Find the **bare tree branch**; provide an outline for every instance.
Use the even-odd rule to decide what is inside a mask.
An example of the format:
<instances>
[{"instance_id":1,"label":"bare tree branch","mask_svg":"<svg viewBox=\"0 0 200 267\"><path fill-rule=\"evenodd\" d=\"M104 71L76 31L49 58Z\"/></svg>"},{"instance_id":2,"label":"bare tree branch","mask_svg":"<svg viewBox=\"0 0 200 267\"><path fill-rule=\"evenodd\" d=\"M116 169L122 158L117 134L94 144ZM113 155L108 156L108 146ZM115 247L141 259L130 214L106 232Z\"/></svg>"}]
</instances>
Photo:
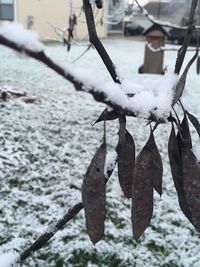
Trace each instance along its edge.
<instances>
[{"instance_id":1,"label":"bare tree branch","mask_svg":"<svg viewBox=\"0 0 200 267\"><path fill-rule=\"evenodd\" d=\"M46 55L43 51L37 52L30 50L22 46L20 46L4 37L4 36L0 35L0 44L1 44L14 50L18 52L23 53L41 62L72 83L77 91L82 91L90 93L94 98L97 101L105 104L111 107L115 110L120 114L121 114L134 117L138 117L139 116L139 112L135 113L133 109L129 109L126 107L121 106L120 101L120 99L118 104L115 100L109 99L109 98L106 92L102 91L100 88L96 88L92 86L88 86L88 85L81 81L71 73L70 73L65 69L56 63ZM159 119L151 112L149 116L145 119L149 120L154 121L164 122L164 120L160 119ZM128 99L128 97L124 93L124 97Z\"/></svg>"},{"instance_id":2,"label":"bare tree branch","mask_svg":"<svg viewBox=\"0 0 200 267\"><path fill-rule=\"evenodd\" d=\"M27 249L22 252L19 257L17 263L21 263L20 264L29 257L33 255L33 253L39 250L44 246L45 246L48 241L60 230L62 229L64 225L76 216L83 208L84 207L82 202L76 203L73 207L68 210L66 214L53 225L43 234ZM107 183L113 172L115 168L117 162L117 158L114 162L114 164L111 169L110 166L107 166L106 173L104 169L104 171L106 174L104 178L105 178L105 184Z\"/></svg>"},{"instance_id":3,"label":"bare tree branch","mask_svg":"<svg viewBox=\"0 0 200 267\"><path fill-rule=\"evenodd\" d=\"M89 35L90 42L93 44L100 56L110 74L113 79L116 83L120 83L120 80L116 72L115 66L109 56L101 42L98 37L96 30L93 13L91 5L88 0L83 0L83 4L84 6L86 19Z\"/></svg>"},{"instance_id":4,"label":"bare tree branch","mask_svg":"<svg viewBox=\"0 0 200 267\"><path fill-rule=\"evenodd\" d=\"M21 254L19 258L19 263L22 263L24 260L33 255L33 253L37 251L43 247L55 234L58 230L62 229L62 227L79 213L83 208L83 204L81 203L82 202L78 203L74 206L68 210L68 211L61 219L56 222L54 226L53 226L43 234L27 249L23 252Z\"/></svg>"},{"instance_id":5,"label":"bare tree branch","mask_svg":"<svg viewBox=\"0 0 200 267\"><path fill-rule=\"evenodd\" d=\"M92 44L89 44L85 50L77 57L71 62L74 63L77 61L87 53L90 49L91 48L93 48Z\"/></svg>"}]
</instances>

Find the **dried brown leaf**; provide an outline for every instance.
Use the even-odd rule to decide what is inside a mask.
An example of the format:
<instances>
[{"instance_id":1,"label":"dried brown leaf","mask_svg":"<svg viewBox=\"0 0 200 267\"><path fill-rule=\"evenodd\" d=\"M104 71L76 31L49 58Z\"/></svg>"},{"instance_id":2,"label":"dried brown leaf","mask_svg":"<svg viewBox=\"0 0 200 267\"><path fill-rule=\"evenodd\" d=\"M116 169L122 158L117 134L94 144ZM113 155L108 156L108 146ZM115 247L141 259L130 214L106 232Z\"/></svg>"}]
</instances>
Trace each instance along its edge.
<instances>
[{"instance_id":1,"label":"dried brown leaf","mask_svg":"<svg viewBox=\"0 0 200 267\"><path fill-rule=\"evenodd\" d=\"M196 68L197 74L200 74L200 57L198 55Z\"/></svg>"},{"instance_id":2,"label":"dried brown leaf","mask_svg":"<svg viewBox=\"0 0 200 267\"><path fill-rule=\"evenodd\" d=\"M181 140L180 144L180 148L181 146L188 147L190 150L192 147L192 142L189 126L186 114L185 114L180 126L180 133L178 135L178 140Z\"/></svg>"},{"instance_id":3,"label":"dried brown leaf","mask_svg":"<svg viewBox=\"0 0 200 267\"><path fill-rule=\"evenodd\" d=\"M142 150L137 157L134 170L133 188L132 207L132 219L133 235L136 240L143 234L145 230L149 225L153 212L153 194L154 172L152 166L152 152L151 135L146 144Z\"/></svg>"},{"instance_id":4,"label":"dried brown leaf","mask_svg":"<svg viewBox=\"0 0 200 267\"><path fill-rule=\"evenodd\" d=\"M149 143L150 141L152 148L152 160L153 176L153 185L154 189L158 192L158 194L162 195L162 184L163 170L163 166L161 157L159 151L155 142L154 136L152 131L151 131Z\"/></svg>"},{"instance_id":5,"label":"dried brown leaf","mask_svg":"<svg viewBox=\"0 0 200 267\"><path fill-rule=\"evenodd\" d=\"M200 231L200 169L198 164L197 163L196 158L193 153L192 150L187 147L183 147L182 154L183 177L183 188L186 201L188 205L192 220L191 219L192 223L197 230Z\"/></svg>"},{"instance_id":6,"label":"dried brown leaf","mask_svg":"<svg viewBox=\"0 0 200 267\"><path fill-rule=\"evenodd\" d=\"M174 94L174 98L172 102L172 105L174 105L181 97L184 90L187 76L189 70L191 66L196 59L198 55L198 49L195 54L188 63L187 66L186 66L184 71L176 85L175 91Z\"/></svg>"},{"instance_id":7,"label":"dried brown leaf","mask_svg":"<svg viewBox=\"0 0 200 267\"><path fill-rule=\"evenodd\" d=\"M127 198L131 198L132 196L133 173L135 162L135 144L133 138L130 133L126 130L124 142L119 143L117 147L118 159L118 173L119 181L122 191Z\"/></svg>"},{"instance_id":8,"label":"dried brown leaf","mask_svg":"<svg viewBox=\"0 0 200 267\"><path fill-rule=\"evenodd\" d=\"M105 207L105 186L104 173L104 169L106 154L106 146L104 142L98 149L95 154L89 166L83 181L82 190L82 196L85 213L87 231L92 242L95 244L103 238L104 234L104 224L106 212Z\"/></svg>"},{"instance_id":9,"label":"dried brown leaf","mask_svg":"<svg viewBox=\"0 0 200 267\"><path fill-rule=\"evenodd\" d=\"M94 124L95 124L102 121L114 120L118 118L119 118L120 114L118 113L114 110L109 111L108 112L107 107L100 115L98 119L96 120Z\"/></svg>"},{"instance_id":10,"label":"dried brown leaf","mask_svg":"<svg viewBox=\"0 0 200 267\"><path fill-rule=\"evenodd\" d=\"M200 124L197 118L193 115L188 112L187 111L187 115L189 119L195 128L199 136L200 139Z\"/></svg>"},{"instance_id":11,"label":"dried brown leaf","mask_svg":"<svg viewBox=\"0 0 200 267\"><path fill-rule=\"evenodd\" d=\"M187 218L192 222L192 220L187 202L186 202L184 193L183 188L183 178L182 163L181 156L179 148L178 143L175 132L174 126L172 123L172 128L171 133L169 138L168 147L168 151L169 159L171 170L172 176L177 193L178 197L179 205L181 209Z\"/></svg>"},{"instance_id":12,"label":"dried brown leaf","mask_svg":"<svg viewBox=\"0 0 200 267\"><path fill-rule=\"evenodd\" d=\"M185 115L183 120L181 124L181 135L183 138L179 138L179 148L181 155L182 166L183 180L183 189L184 197L188 207L189 213L189 219L194 226L199 232L200 228L200 169L195 156L192 151L192 145L189 127L186 115Z\"/></svg>"}]
</instances>

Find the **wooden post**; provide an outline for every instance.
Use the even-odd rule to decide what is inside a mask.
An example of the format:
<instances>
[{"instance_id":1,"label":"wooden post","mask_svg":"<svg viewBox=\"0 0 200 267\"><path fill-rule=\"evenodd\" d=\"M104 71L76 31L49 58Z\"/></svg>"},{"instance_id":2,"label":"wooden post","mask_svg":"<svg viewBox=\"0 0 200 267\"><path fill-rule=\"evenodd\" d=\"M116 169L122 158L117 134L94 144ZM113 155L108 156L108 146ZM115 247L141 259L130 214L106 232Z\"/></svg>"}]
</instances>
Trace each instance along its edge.
<instances>
[{"instance_id":1,"label":"wooden post","mask_svg":"<svg viewBox=\"0 0 200 267\"><path fill-rule=\"evenodd\" d=\"M156 49L154 50L159 49L165 45L165 39L167 35L167 32L159 25L155 24L145 31L146 41L145 50L144 61L144 65L139 68L139 73L164 74L163 65L164 53L163 51L155 52L151 50Z\"/></svg>"}]
</instances>

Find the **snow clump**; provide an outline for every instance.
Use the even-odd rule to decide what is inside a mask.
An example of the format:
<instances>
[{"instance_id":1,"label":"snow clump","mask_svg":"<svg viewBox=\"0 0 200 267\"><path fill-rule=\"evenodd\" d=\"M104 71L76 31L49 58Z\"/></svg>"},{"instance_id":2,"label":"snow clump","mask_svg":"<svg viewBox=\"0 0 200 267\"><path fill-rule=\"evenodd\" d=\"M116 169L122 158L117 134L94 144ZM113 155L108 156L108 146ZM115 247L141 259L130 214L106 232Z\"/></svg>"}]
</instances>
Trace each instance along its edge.
<instances>
[{"instance_id":1,"label":"snow clump","mask_svg":"<svg viewBox=\"0 0 200 267\"><path fill-rule=\"evenodd\" d=\"M44 50L44 46L38 39L38 34L39 33L28 30L25 29L22 24L18 23L4 23L0 28L0 35L13 42L19 46L21 46L29 50L37 52L42 52L40 51Z\"/></svg>"}]
</instances>

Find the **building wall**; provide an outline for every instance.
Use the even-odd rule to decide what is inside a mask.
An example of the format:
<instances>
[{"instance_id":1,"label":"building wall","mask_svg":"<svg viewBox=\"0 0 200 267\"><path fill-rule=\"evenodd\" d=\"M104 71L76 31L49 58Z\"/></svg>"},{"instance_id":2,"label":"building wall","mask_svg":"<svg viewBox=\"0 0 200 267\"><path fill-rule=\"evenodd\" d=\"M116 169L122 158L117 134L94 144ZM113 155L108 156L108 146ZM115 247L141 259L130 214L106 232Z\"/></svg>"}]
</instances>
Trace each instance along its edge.
<instances>
[{"instance_id":1,"label":"building wall","mask_svg":"<svg viewBox=\"0 0 200 267\"><path fill-rule=\"evenodd\" d=\"M32 16L33 20L33 24L31 29L38 32L41 40L57 39L57 35L54 31L52 27L48 23L48 22L52 25L59 28L64 28L68 26L68 20L70 11L69 0L57 0L59 1L53 0L15 0L15 21L22 23L26 29L28 26L28 17ZM87 36L87 28L85 23L82 23L86 20L82 11L82 15L78 18L78 25L76 28L76 39L81 39ZM106 25L101 26L99 22L97 27L97 31L100 37L106 37ZM82 0L73 0L73 7L82 7ZM99 10L98 14L95 20L99 21L103 10ZM74 9L75 13L79 13L79 9Z\"/></svg>"}]
</instances>

